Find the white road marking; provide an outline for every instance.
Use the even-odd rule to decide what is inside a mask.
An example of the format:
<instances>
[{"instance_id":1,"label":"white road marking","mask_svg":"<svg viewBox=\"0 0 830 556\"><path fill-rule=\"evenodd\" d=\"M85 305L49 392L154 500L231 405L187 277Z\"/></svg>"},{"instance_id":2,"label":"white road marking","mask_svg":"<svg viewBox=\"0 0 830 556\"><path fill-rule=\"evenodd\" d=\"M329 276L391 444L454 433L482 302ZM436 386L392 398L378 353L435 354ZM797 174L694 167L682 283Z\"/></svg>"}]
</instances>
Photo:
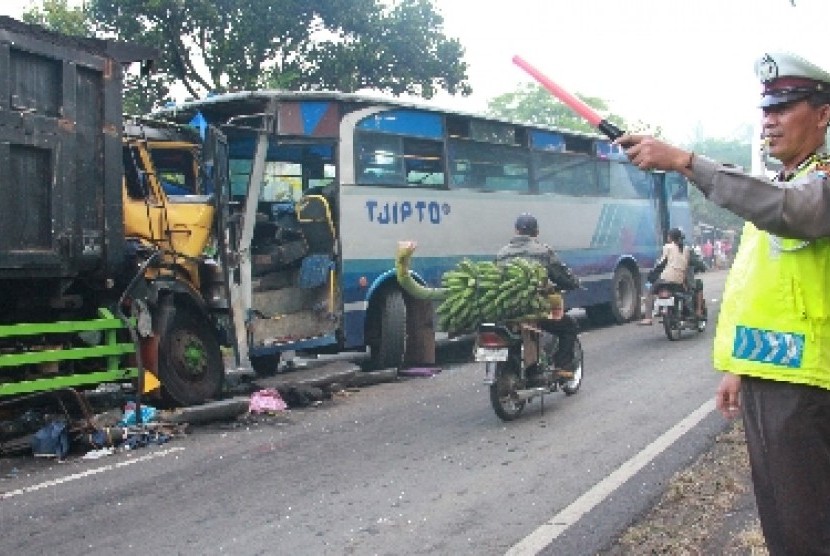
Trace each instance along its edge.
<instances>
[{"instance_id":1,"label":"white road marking","mask_svg":"<svg viewBox=\"0 0 830 556\"><path fill-rule=\"evenodd\" d=\"M177 452L185 450L185 447L172 447L170 448L125 461L92 469L82 472L22 488L0 494L0 500L5 500L20 495L40 490L49 487L55 486L97 474L138 463L165 456Z\"/></svg>"},{"instance_id":2,"label":"white road marking","mask_svg":"<svg viewBox=\"0 0 830 556\"><path fill-rule=\"evenodd\" d=\"M715 409L715 402L712 398L658 438L573 502L507 551L506 556L525 556L536 555L584 515L598 505L618 488L670 446L684 434L694 427Z\"/></svg>"}]
</instances>

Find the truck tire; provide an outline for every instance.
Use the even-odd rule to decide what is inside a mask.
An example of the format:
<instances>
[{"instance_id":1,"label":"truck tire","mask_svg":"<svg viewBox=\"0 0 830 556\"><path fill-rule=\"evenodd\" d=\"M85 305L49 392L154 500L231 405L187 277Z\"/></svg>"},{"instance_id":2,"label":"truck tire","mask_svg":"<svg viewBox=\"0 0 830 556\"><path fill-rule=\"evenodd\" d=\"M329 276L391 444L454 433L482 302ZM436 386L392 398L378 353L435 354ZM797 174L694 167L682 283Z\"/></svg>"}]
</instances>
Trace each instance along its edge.
<instances>
[{"instance_id":1,"label":"truck tire","mask_svg":"<svg viewBox=\"0 0 830 556\"><path fill-rule=\"evenodd\" d=\"M372 369L398 368L402 363L406 347L406 307L403 293L399 290L393 289L386 292L383 297L379 313L379 328L370 347L371 356L370 363Z\"/></svg>"},{"instance_id":2,"label":"truck tire","mask_svg":"<svg viewBox=\"0 0 830 556\"><path fill-rule=\"evenodd\" d=\"M218 341L208 320L200 313L185 305L175 305L171 302L165 302L160 309L157 324L157 332L159 336L158 370L162 388L162 393L166 401L183 406L196 405L218 397L221 393L224 379L224 365Z\"/></svg>"}]
</instances>

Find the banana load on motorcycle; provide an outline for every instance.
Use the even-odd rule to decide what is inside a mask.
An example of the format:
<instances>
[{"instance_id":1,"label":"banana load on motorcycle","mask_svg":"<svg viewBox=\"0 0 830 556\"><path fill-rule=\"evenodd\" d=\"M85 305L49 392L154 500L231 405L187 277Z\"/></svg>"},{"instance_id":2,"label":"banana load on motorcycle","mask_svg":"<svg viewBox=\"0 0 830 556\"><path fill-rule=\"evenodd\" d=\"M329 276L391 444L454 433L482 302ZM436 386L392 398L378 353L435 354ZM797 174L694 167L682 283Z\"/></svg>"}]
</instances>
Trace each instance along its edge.
<instances>
[{"instance_id":1,"label":"banana load on motorcycle","mask_svg":"<svg viewBox=\"0 0 830 556\"><path fill-rule=\"evenodd\" d=\"M452 334L475 332L474 358L485 366L485 384L489 385L490 401L497 416L506 422L517 418L532 399L561 390L567 395L575 394L581 385L583 373L583 356L575 319L566 313L561 292L580 287L578 279L556 256L552 249L537 239L538 227L535 217L523 213L516 221L516 235L498 252L493 261L461 261L456 268L445 273L442 278L442 288L428 288L416 282L410 273L409 263L416 246L411 242L399 242L396 264L397 279L405 291L417 299L440 301L437 311L440 328Z\"/></svg>"},{"instance_id":2,"label":"banana load on motorcycle","mask_svg":"<svg viewBox=\"0 0 830 556\"><path fill-rule=\"evenodd\" d=\"M396 263L396 270L399 282L406 291L415 298L440 301L437 310L439 329L452 335L456 335L472 332L483 322L496 322L532 320L546 317L551 312L552 300L546 293L549 288L546 271L539 262L518 258L499 265L493 261L473 261L466 259L459 262L455 268L444 273L441 280L442 288L428 288L415 281L409 273L409 263L416 246L411 242L400 242Z\"/></svg>"}]
</instances>

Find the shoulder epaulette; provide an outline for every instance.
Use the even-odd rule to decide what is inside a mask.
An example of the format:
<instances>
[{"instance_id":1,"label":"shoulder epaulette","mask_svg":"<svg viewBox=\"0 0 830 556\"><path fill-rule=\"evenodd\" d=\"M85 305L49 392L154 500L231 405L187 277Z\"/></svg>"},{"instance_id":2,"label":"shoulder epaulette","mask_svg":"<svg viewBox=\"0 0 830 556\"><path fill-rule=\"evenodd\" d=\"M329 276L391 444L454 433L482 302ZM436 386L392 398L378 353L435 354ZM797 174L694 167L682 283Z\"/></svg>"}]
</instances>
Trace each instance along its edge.
<instances>
[{"instance_id":1,"label":"shoulder epaulette","mask_svg":"<svg viewBox=\"0 0 830 556\"><path fill-rule=\"evenodd\" d=\"M816 164L813 171L817 172L830 173L830 153L821 153L816 156Z\"/></svg>"}]
</instances>

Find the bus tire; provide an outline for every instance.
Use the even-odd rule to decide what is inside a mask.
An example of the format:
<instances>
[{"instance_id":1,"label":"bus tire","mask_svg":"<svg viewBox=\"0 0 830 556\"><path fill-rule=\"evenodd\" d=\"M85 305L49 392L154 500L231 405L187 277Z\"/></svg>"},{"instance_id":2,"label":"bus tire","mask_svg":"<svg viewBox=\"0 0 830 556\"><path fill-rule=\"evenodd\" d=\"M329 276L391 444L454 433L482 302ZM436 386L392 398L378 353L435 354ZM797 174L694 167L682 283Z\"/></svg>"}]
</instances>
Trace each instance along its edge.
<instances>
[{"instance_id":1,"label":"bus tire","mask_svg":"<svg viewBox=\"0 0 830 556\"><path fill-rule=\"evenodd\" d=\"M619 266L614 273L612 281L612 291L613 295L610 307L613 318L616 323L621 324L635 319L638 317L640 309L640 294L638 282L630 269L624 266Z\"/></svg>"},{"instance_id":2,"label":"bus tire","mask_svg":"<svg viewBox=\"0 0 830 556\"><path fill-rule=\"evenodd\" d=\"M224 366L219 343L209 320L197 311L186 304L174 304L172 298L164 302L160 308L157 321L157 332L159 337L158 358L159 379L162 385L162 393L165 401L183 406L197 405L220 396L224 380Z\"/></svg>"},{"instance_id":3,"label":"bus tire","mask_svg":"<svg viewBox=\"0 0 830 556\"><path fill-rule=\"evenodd\" d=\"M406 345L406 306L402 291L396 289L386 291L382 299L379 314L379 327L370 346L370 367L375 370L400 367L405 353Z\"/></svg>"}]
</instances>

